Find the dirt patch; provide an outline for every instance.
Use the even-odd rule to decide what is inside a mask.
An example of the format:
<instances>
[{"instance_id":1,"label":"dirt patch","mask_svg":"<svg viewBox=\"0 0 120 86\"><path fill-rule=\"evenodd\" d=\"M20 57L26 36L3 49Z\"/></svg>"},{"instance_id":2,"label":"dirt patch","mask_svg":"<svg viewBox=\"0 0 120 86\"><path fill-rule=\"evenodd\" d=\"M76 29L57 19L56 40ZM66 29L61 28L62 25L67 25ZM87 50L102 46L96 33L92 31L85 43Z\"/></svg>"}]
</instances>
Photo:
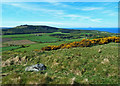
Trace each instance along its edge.
<instances>
[{"instance_id":1,"label":"dirt patch","mask_svg":"<svg viewBox=\"0 0 120 86\"><path fill-rule=\"evenodd\" d=\"M6 42L3 44L14 45L22 45L29 44L33 44L37 42L33 42L29 40L15 40L17 41L12 41Z\"/></svg>"},{"instance_id":2,"label":"dirt patch","mask_svg":"<svg viewBox=\"0 0 120 86\"><path fill-rule=\"evenodd\" d=\"M12 38L2 38L0 41L1 42L5 42L12 41Z\"/></svg>"}]
</instances>

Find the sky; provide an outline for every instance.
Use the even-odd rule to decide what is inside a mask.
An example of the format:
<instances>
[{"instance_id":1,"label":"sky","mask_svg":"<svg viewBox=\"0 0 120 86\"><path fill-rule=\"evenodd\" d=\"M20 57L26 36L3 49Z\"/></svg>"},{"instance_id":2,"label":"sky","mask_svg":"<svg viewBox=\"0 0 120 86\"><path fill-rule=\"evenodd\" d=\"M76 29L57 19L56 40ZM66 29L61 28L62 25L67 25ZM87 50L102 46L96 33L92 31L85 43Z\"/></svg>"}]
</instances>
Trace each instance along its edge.
<instances>
[{"instance_id":1,"label":"sky","mask_svg":"<svg viewBox=\"0 0 120 86\"><path fill-rule=\"evenodd\" d=\"M55 27L68 28L94 27L118 27L118 3L116 2L3 2L2 5L2 27L13 27L26 24L29 25L46 25Z\"/></svg>"}]
</instances>

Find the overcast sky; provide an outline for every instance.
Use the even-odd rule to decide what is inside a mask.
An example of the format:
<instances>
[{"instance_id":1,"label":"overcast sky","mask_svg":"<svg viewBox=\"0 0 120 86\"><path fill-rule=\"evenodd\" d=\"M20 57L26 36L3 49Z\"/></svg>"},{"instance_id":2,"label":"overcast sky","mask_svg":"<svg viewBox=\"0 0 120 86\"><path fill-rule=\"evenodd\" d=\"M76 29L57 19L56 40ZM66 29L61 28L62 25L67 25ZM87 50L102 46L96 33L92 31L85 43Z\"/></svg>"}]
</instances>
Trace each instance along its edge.
<instances>
[{"instance_id":1,"label":"overcast sky","mask_svg":"<svg viewBox=\"0 0 120 86\"><path fill-rule=\"evenodd\" d=\"M118 3L116 2L5 2L3 3L2 4L2 26L6 27L7 26L12 27L25 24L36 25L47 25L51 26L68 28L81 27L118 27Z\"/></svg>"}]
</instances>

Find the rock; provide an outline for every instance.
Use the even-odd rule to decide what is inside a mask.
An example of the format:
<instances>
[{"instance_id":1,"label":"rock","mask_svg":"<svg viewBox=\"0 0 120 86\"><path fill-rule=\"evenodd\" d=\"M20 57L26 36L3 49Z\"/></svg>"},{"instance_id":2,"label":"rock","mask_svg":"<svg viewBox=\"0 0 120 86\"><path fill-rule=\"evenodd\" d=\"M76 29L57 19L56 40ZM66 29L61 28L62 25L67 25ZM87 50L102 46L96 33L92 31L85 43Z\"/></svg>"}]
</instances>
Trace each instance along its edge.
<instances>
[{"instance_id":1,"label":"rock","mask_svg":"<svg viewBox=\"0 0 120 86\"><path fill-rule=\"evenodd\" d=\"M100 48L98 51L98 53L101 53L102 52Z\"/></svg>"},{"instance_id":2,"label":"rock","mask_svg":"<svg viewBox=\"0 0 120 86\"><path fill-rule=\"evenodd\" d=\"M4 73L3 72L2 77L9 75L8 73Z\"/></svg>"},{"instance_id":3,"label":"rock","mask_svg":"<svg viewBox=\"0 0 120 86\"><path fill-rule=\"evenodd\" d=\"M25 56L21 58L21 61L26 63L27 61L27 56Z\"/></svg>"},{"instance_id":4,"label":"rock","mask_svg":"<svg viewBox=\"0 0 120 86\"><path fill-rule=\"evenodd\" d=\"M46 70L46 66L45 65L40 63L40 64L33 65L25 68L25 71L36 71L37 72L42 70Z\"/></svg>"},{"instance_id":5,"label":"rock","mask_svg":"<svg viewBox=\"0 0 120 86\"><path fill-rule=\"evenodd\" d=\"M109 59L105 58L101 63L103 64L108 63L109 63Z\"/></svg>"},{"instance_id":6,"label":"rock","mask_svg":"<svg viewBox=\"0 0 120 86\"><path fill-rule=\"evenodd\" d=\"M23 61L24 63L25 59L21 58L18 56L15 57L12 57L6 60L7 61L2 61L2 67L13 65L17 65L22 64Z\"/></svg>"}]
</instances>

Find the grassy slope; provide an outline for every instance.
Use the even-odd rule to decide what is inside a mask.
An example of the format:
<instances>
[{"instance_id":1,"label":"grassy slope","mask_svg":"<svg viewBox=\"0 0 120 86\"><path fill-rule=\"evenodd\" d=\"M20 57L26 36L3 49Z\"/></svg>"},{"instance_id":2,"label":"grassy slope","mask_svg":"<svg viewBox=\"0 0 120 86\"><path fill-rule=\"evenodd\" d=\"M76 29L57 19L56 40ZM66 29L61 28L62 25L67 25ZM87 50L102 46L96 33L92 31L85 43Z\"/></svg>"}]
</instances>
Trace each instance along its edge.
<instances>
[{"instance_id":1,"label":"grassy slope","mask_svg":"<svg viewBox=\"0 0 120 86\"><path fill-rule=\"evenodd\" d=\"M2 38L6 38L13 37L25 37L30 36L35 34L16 34L14 35L2 35Z\"/></svg>"},{"instance_id":2,"label":"grassy slope","mask_svg":"<svg viewBox=\"0 0 120 86\"><path fill-rule=\"evenodd\" d=\"M3 38L12 38L12 40L27 40L27 39L32 41L41 42L51 42L51 43L42 43L30 44L30 47L17 49L19 46L17 48L16 46L16 51L30 51L35 49L39 49L46 46L51 45L58 45L64 43L68 43L76 41L79 41L83 38L73 39L64 39L56 38L48 35L57 34L70 34L68 33L55 32L53 33L36 33L39 34L43 35L41 36L36 36L33 34L24 34L10 35L3 35L2 39ZM7 47L3 47L3 51L12 50L13 47L15 50L15 47L13 46L5 46ZM57 42L54 41L58 41L59 42ZM54 42L55 42L54 44L53 42Z\"/></svg>"},{"instance_id":3,"label":"grassy slope","mask_svg":"<svg viewBox=\"0 0 120 86\"><path fill-rule=\"evenodd\" d=\"M62 39L50 36L48 35L54 34L58 34L56 33L63 34L69 34L67 33L55 32L53 33L43 33L45 34L39 33L40 34L42 34L42 36L35 36L35 34L23 34L9 35L3 35L2 38L11 38L13 40L29 40L37 42L55 42L60 40ZM37 33L37 34L38 34L38 33Z\"/></svg>"},{"instance_id":4,"label":"grassy slope","mask_svg":"<svg viewBox=\"0 0 120 86\"><path fill-rule=\"evenodd\" d=\"M21 46L10 46L8 47L4 47L3 46L2 51L7 51L19 48Z\"/></svg>"},{"instance_id":5,"label":"grassy slope","mask_svg":"<svg viewBox=\"0 0 120 86\"><path fill-rule=\"evenodd\" d=\"M88 83L93 84L117 84L118 82L118 65L117 61L118 55L118 44L116 43L110 43L110 44L94 46L93 47L81 48L80 47L68 49L63 49L50 51L40 52L36 52L30 51L32 52L27 52L20 54L22 52L15 52L9 51L8 54L4 52L3 55L4 60L5 60L10 57L18 56L22 58L22 57L27 56L28 58L27 64L25 66L23 62L23 65L12 65L8 67L3 67L3 73L7 73L10 74L4 77L3 78L3 84L46 84L44 83L53 84L71 84L73 80L73 83L77 83L84 84ZM24 69L26 66L36 64L37 62L45 64L47 66L47 70L42 73L38 72L25 72ZM98 50L101 49L101 53L98 53ZM109 61L104 61L106 59Z\"/></svg>"},{"instance_id":6,"label":"grassy slope","mask_svg":"<svg viewBox=\"0 0 120 86\"><path fill-rule=\"evenodd\" d=\"M76 41L81 41L83 39L81 38L79 39L71 39L67 40L67 38L65 41L61 41L53 43L42 43L32 44L31 43L29 47L17 49L14 51L30 51L36 49L41 49L43 47L50 45L58 45L66 43L68 43Z\"/></svg>"}]
</instances>

